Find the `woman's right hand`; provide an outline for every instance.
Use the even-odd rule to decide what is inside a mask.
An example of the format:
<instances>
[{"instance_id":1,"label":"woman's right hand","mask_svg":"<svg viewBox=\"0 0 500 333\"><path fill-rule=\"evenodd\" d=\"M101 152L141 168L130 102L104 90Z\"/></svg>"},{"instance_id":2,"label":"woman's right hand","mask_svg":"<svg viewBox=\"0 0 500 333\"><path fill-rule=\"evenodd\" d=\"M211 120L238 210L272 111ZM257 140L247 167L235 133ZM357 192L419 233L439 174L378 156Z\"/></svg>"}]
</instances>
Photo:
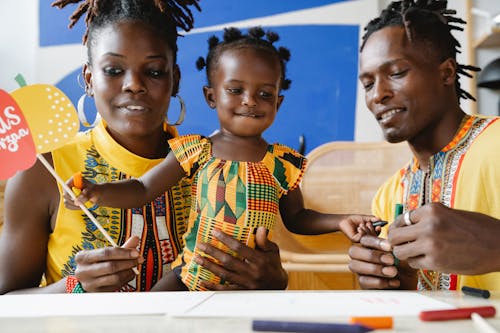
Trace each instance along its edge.
<instances>
[{"instance_id":1,"label":"woman's right hand","mask_svg":"<svg viewBox=\"0 0 500 333\"><path fill-rule=\"evenodd\" d=\"M77 253L75 257L76 266L75 275L86 292L112 292L118 290L136 276L132 268L144 262L144 258L140 257L140 253L136 248L140 242L138 236L133 236L121 247L108 247L90 250L84 250Z\"/></svg>"},{"instance_id":2,"label":"woman's right hand","mask_svg":"<svg viewBox=\"0 0 500 333\"><path fill-rule=\"evenodd\" d=\"M358 280L359 284L362 289L396 289L401 287L401 282L398 276L398 267L395 266L395 259L391 252L391 246L387 240L373 235L365 235L360 240L360 244L353 244L349 250L349 255L351 259L349 266L350 270L358 275Z\"/></svg>"}]
</instances>

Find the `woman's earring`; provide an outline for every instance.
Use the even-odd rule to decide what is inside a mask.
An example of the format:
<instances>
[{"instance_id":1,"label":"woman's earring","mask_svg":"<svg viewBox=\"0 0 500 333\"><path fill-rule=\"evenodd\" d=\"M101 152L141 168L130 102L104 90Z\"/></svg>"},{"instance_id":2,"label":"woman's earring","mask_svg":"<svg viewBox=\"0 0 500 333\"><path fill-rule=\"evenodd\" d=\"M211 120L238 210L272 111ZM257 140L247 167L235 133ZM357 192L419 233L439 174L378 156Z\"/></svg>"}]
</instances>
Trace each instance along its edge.
<instances>
[{"instance_id":1,"label":"woman's earring","mask_svg":"<svg viewBox=\"0 0 500 333\"><path fill-rule=\"evenodd\" d=\"M81 74L83 73L78 73L77 78L77 84L83 89L85 89L85 84L82 82L80 82L84 80L81 80L82 76Z\"/></svg>"},{"instance_id":2,"label":"woman's earring","mask_svg":"<svg viewBox=\"0 0 500 333\"><path fill-rule=\"evenodd\" d=\"M185 104L183 100L180 95L177 94L175 97L179 100L180 106L180 113L179 117L175 123L169 123L168 120L168 112L166 115L167 124L170 126L176 126L182 124L182 123L184 120L186 112L186 109Z\"/></svg>"},{"instance_id":3,"label":"woman's earring","mask_svg":"<svg viewBox=\"0 0 500 333\"><path fill-rule=\"evenodd\" d=\"M84 110L84 106L85 98L87 95L87 93L84 93L79 99L77 105L77 112L79 120L83 126L88 127L93 127L97 125L101 118L99 113L97 111L95 119L92 124L89 123L85 114Z\"/></svg>"}]
</instances>

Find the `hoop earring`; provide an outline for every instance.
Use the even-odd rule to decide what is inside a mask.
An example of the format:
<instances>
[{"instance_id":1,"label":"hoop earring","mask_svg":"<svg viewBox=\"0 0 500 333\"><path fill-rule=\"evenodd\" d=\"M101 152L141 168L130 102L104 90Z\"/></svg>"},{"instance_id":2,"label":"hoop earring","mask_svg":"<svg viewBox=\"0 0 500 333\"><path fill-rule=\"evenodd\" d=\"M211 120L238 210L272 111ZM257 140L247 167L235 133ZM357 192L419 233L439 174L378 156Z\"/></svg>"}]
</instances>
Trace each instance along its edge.
<instances>
[{"instance_id":1,"label":"hoop earring","mask_svg":"<svg viewBox=\"0 0 500 333\"><path fill-rule=\"evenodd\" d=\"M168 120L168 112L166 115L166 121L169 126L177 126L183 123L185 117L186 111L185 103L184 102L180 95L177 94L175 97L179 100L180 106L180 113L179 117L175 123L169 123Z\"/></svg>"},{"instance_id":2,"label":"hoop earring","mask_svg":"<svg viewBox=\"0 0 500 333\"><path fill-rule=\"evenodd\" d=\"M84 109L84 104L85 98L87 95L85 92L79 99L77 105L77 112L78 118L82 125L86 127L95 127L100 120L101 118L99 113L97 112L94 120L92 124L89 123L85 114Z\"/></svg>"},{"instance_id":3,"label":"hoop earring","mask_svg":"<svg viewBox=\"0 0 500 333\"><path fill-rule=\"evenodd\" d=\"M83 89L85 89L85 84L81 82L82 74L83 73L78 73L77 78L77 84Z\"/></svg>"}]
</instances>

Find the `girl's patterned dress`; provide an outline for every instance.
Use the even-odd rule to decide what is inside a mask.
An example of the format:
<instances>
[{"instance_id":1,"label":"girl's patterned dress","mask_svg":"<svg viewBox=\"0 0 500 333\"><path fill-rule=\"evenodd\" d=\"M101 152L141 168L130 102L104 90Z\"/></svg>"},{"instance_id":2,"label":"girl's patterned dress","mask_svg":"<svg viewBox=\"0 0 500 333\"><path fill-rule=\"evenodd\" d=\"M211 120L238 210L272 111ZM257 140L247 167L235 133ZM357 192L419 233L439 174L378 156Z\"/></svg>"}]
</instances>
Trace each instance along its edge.
<instances>
[{"instance_id":1,"label":"girl's patterned dress","mask_svg":"<svg viewBox=\"0 0 500 333\"><path fill-rule=\"evenodd\" d=\"M232 161L222 160L212 155L212 144L209 138L196 135L189 135L169 140L171 148L188 177L192 179L191 206L187 231L184 237L185 245L183 251L172 264L173 269L177 275L190 290L203 290L199 283L202 280L223 284L225 282L194 262L194 255L208 256L196 249L197 242L207 242L233 255L230 250L212 237L211 232L215 229L219 229L251 247L254 246L255 230L261 225L272 231L279 209L279 199L298 186L306 166L306 158L290 148L279 144L269 145L264 158L258 162Z\"/></svg>"}]
</instances>

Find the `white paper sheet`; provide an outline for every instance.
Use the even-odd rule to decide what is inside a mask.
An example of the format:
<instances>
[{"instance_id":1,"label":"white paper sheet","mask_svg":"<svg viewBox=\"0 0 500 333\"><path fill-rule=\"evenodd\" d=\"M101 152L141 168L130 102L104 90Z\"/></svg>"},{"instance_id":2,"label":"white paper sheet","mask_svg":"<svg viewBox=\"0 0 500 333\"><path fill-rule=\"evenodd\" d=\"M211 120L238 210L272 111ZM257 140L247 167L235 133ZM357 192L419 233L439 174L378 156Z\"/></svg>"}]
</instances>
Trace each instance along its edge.
<instances>
[{"instance_id":1,"label":"white paper sheet","mask_svg":"<svg viewBox=\"0 0 500 333\"><path fill-rule=\"evenodd\" d=\"M213 292L130 292L126 293L99 293L35 295L10 295L0 296L0 317L33 317L56 316L115 315L167 314L171 315L182 314L211 296Z\"/></svg>"},{"instance_id":2,"label":"white paper sheet","mask_svg":"<svg viewBox=\"0 0 500 333\"><path fill-rule=\"evenodd\" d=\"M114 315L167 315L175 317L207 317L302 318L356 316L394 316L417 315L424 310L453 309L451 305L414 292L388 291L283 291L255 292L188 292L134 293L106 293L27 295L12 295L0 296L0 317L36 317Z\"/></svg>"},{"instance_id":3,"label":"white paper sheet","mask_svg":"<svg viewBox=\"0 0 500 333\"><path fill-rule=\"evenodd\" d=\"M200 304L180 315L191 317L242 317L265 318L290 317L290 318L319 317L362 316L396 316L417 315L424 310L452 309L456 307L448 304L414 292L388 291L351 291L347 292L325 291L308 292L304 291L290 292L264 292L242 293L237 292L217 293Z\"/></svg>"}]
</instances>

